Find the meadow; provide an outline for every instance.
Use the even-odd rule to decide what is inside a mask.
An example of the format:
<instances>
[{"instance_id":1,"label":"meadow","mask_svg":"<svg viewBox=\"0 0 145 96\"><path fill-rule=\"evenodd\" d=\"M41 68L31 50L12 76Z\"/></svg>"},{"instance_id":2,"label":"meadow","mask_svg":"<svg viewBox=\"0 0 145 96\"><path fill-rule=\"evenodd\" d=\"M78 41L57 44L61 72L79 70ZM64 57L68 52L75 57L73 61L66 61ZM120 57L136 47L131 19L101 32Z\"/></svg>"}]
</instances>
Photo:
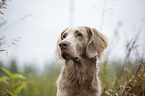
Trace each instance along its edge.
<instances>
[{"instance_id":1,"label":"meadow","mask_svg":"<svg viewBox=\"0 0 145 96\"><path fill-rule=\"evenodd\" d=\"M101 82L102 92L102 96L144 96L145 94L145 60L143 56L139 58L137 57L140 57L135 54L136 56L135 60L131 61L130 55L133 53L131 52L137 48L135 47L137 39L134 37L127 43L126 50L126 56L123 62L119 60L111 61L108 59L110 55L111 51L112 50L109 50L105 57L103 61L98 63L99 75ZM18 69L17 62L14 60L12 60L10 66L5 69L9 69L6 71L1 68L5 68L4 64L1 63L0 68L1 66L0 73L0 95L3 96L56 96L56 90L57 92L56 85L56 81L62 67L62 64L57 64L54 62L49 63L51 64L44 64L46 65L44 69L41 73L42 74L37 74L40 72L34 65L36 64L27 64L27 66L24 66L23 72L19 72ZM12 73L11 74L11 75L20 74L14 78L8 74ZM3 77L11 77L8 79ZM15 85L14 87L10 87L11 85ZM7 83L9 83L9 87L8 85Z\"/></svg>"}]
</instances>

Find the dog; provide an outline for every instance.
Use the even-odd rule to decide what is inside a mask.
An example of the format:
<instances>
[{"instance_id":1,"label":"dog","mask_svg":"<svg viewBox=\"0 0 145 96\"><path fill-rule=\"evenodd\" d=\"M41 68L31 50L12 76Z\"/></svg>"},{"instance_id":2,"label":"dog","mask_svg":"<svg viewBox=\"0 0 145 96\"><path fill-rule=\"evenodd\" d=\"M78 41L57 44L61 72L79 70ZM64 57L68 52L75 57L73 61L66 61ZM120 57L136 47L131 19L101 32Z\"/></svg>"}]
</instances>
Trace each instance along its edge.
<instances>
[{"instance_id":1,"label":"dog","mask_svg":"<svg viewBox=\"0 0 145 96\"><path fill-rule=\"evenodd\" d=\"M56 52L58 59L63 59L65 62L65 64L62 69L58 78L57 83L57 96L99 96L101 95L101 91L98 74L97 69L97 65L96 63L97 59L101 59L104 49L107 47L108 43L106 37L94 28L92 28L85 26L74 26L76 27L71 27L67 28L62 32L60 37L57 42Z\"/></svg>"}]
</instances>

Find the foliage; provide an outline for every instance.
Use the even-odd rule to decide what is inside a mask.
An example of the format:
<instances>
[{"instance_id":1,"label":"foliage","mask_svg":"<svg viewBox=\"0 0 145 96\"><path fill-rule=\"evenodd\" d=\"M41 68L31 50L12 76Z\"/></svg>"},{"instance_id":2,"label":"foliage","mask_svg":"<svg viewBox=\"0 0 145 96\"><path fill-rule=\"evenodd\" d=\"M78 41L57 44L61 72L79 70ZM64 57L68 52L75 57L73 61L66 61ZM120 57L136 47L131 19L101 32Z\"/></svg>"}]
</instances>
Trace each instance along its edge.
<instances>
[{"instance_id":1,"label":"foliage","mask_svg":"<svg viewBox=\"0 0 145 96\"><path fill-rule=\"evenodd\" d=\"M3 67L0 67L0 68L7 74L0 77L0 90L1 88L0 92L1 90L0 95L3 96L10 96L8 95L13 96L17 96L22 90L26 85L26 81L24 80L26 79L23 75L19 74L12 74L10 71Z\"/></svg>"},{"instance_id":2,"label":"foliage","mask_svg":"<svg viewBox=\"0 0 145 96\"><path fill-rule=\"evenodd\" d=\"M7 9L6 8L6 0L1 0L0 3L0 9ZM4 14L1 10L0 10L0 14Z\"/></svg>"},{"instance_id":3,"label":"foliage","mask_svg":"<svg viewBox=\"0 0 145 96\"><path fill-rule=\"evenodd\" d=\"M60 71L60 69L53 63L49 64L48 63L45 67L45 68L40 75L38 75L39 71L34 67L29 66L25 66L24 72L23 75L24 73L27 77L27 83L28 83L25 90L21 93L21 96L56 96L56 90L57 92L56 85L56 81Z\"/></svg>"},{"instance_id":4,"label":"foliage","mask_svg":"<svg viewBox=\"0 0 145 96\"><path fill-rule=\"evenodd\" d=\"M99 64L99 71L100 69L99 75L101 82L102 92L102 96L144 96L145 92L144 89L145 91L145 62L143 58L143 57L138 60L137 58L136 61L131 61L129 58L131 53L132 54L133 48L126 48L131 51L127 51L126 57L123 63L120 60L116 61L109 61L108 56L104 61L103 63ZM22 74L27 77L27 84L24 88L19 94L19 96L56 96L56 90L57 92L56 85L56 81L60 72L61 68L53 62L49 63L51 64L46 64L45 68L41 72L34 66L37 64L27 64L27 66L24 66L24 70ZM17 69L18 68L16 63L13 59L11 63L12 65L13 66L9 66L12 73L13 72L18 72ZM1 82L0 85L6 86L5 82ZM0 91L5 92L7 91L2 91L0 88ZM7 74L13 74L11 73L7 72L9 73Z\"/></svg>"},{"instance_id":5,"label":"foliage","mask_svg":"<svg viewBox=\"0 0 145 96\"><path fill-rule=\"evenodd\" d=\"M138 54L134 54L133 53L134 50L138 53L137 49L138 45L137 46L138 35L134 36L128 43L127 41L126 48L126 56L123 63L122 63L119 61L115 62L111 62L111 64L105 62L108 61L109 61L108 58L101 64L100 73L100 79L102 82L102 96L144 96L145 94L145 59L143 57L145 56L140 57ZM136 55L136 61L130 62L132 61L128 58L132 55L130 54Z\"/></svg>"},{"instance_id":6,"label":"foliage","mask_svg":"<svg viewBox=\"0 0 145 96\"><path fill-rule=\"evenodd\" d=\"M107 81L105 82L103 82L102 91L102 96L144 96L145 94L145 69L144 71L145 67L145 62L142 58L137 65L133 65L129 67L124 70L123 69L122 71L120 66L120 70L119 70L114 73L113 72L114 69L111 70L109 69L111 73L111 75L107 75L105 79ZM105 75L107 74L102 74L100 71L101 80L102 82L102 78L103 79L101 75ZM133 66L135 67L132 67Z\"/></svg>"}]
</instances>

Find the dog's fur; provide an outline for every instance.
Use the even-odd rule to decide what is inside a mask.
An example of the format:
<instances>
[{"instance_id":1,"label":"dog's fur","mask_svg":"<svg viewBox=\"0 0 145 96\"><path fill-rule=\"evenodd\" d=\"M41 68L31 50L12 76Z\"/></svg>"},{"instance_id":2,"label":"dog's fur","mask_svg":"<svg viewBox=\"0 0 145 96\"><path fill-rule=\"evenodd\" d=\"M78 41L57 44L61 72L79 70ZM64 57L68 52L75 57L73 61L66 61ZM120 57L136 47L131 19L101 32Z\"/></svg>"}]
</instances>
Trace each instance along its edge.
<instances>
[{"instance_id":1,"label":"dog's fur","mask_svg":"<svg viewBox=\"0 0 145 96\"><path fill-rule=\"evenodd\" d=\"M58 39L56 51L57 57L65 60L65 65L62 69L58 79L57 82L58 87L57 92L57 96L99 96L101 93L100 85L97 70L97 63L96 65L97 57L100 59L101 59L103 51L107 46L107 40L105 36L96 30L96 29L84 26L79 26L75 27L71 27L64 30L61 34L60 38Z\"/></svg>"}]
</instances>

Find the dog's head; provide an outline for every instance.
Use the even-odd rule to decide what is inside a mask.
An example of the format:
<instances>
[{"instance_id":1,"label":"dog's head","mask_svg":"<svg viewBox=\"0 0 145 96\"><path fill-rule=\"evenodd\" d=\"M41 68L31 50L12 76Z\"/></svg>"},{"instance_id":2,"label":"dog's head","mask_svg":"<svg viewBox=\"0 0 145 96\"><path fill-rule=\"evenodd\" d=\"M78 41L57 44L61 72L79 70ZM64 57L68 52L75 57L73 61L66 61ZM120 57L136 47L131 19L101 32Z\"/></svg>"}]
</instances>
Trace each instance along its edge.
<instances>
[{"instance_id":1,"label":"dog's head","mask_svg":"<svg viewBox=\"0 0 145 96\"><path fill-rule=\"evenodd\" d=\"M74 60L78 60L84 55L88 57L88 58L92 58L96 56L100 59L101 59L102 54L104 50L107 46L107 41L106 37L95 29L93 28L82 26L79 26L75 27L71 27L64 30L61 34L60 38L58 40L57 44L56 53L59 58L62 58L66 60L67 61L71 59Z\"/></svg>"}]
</instances>

